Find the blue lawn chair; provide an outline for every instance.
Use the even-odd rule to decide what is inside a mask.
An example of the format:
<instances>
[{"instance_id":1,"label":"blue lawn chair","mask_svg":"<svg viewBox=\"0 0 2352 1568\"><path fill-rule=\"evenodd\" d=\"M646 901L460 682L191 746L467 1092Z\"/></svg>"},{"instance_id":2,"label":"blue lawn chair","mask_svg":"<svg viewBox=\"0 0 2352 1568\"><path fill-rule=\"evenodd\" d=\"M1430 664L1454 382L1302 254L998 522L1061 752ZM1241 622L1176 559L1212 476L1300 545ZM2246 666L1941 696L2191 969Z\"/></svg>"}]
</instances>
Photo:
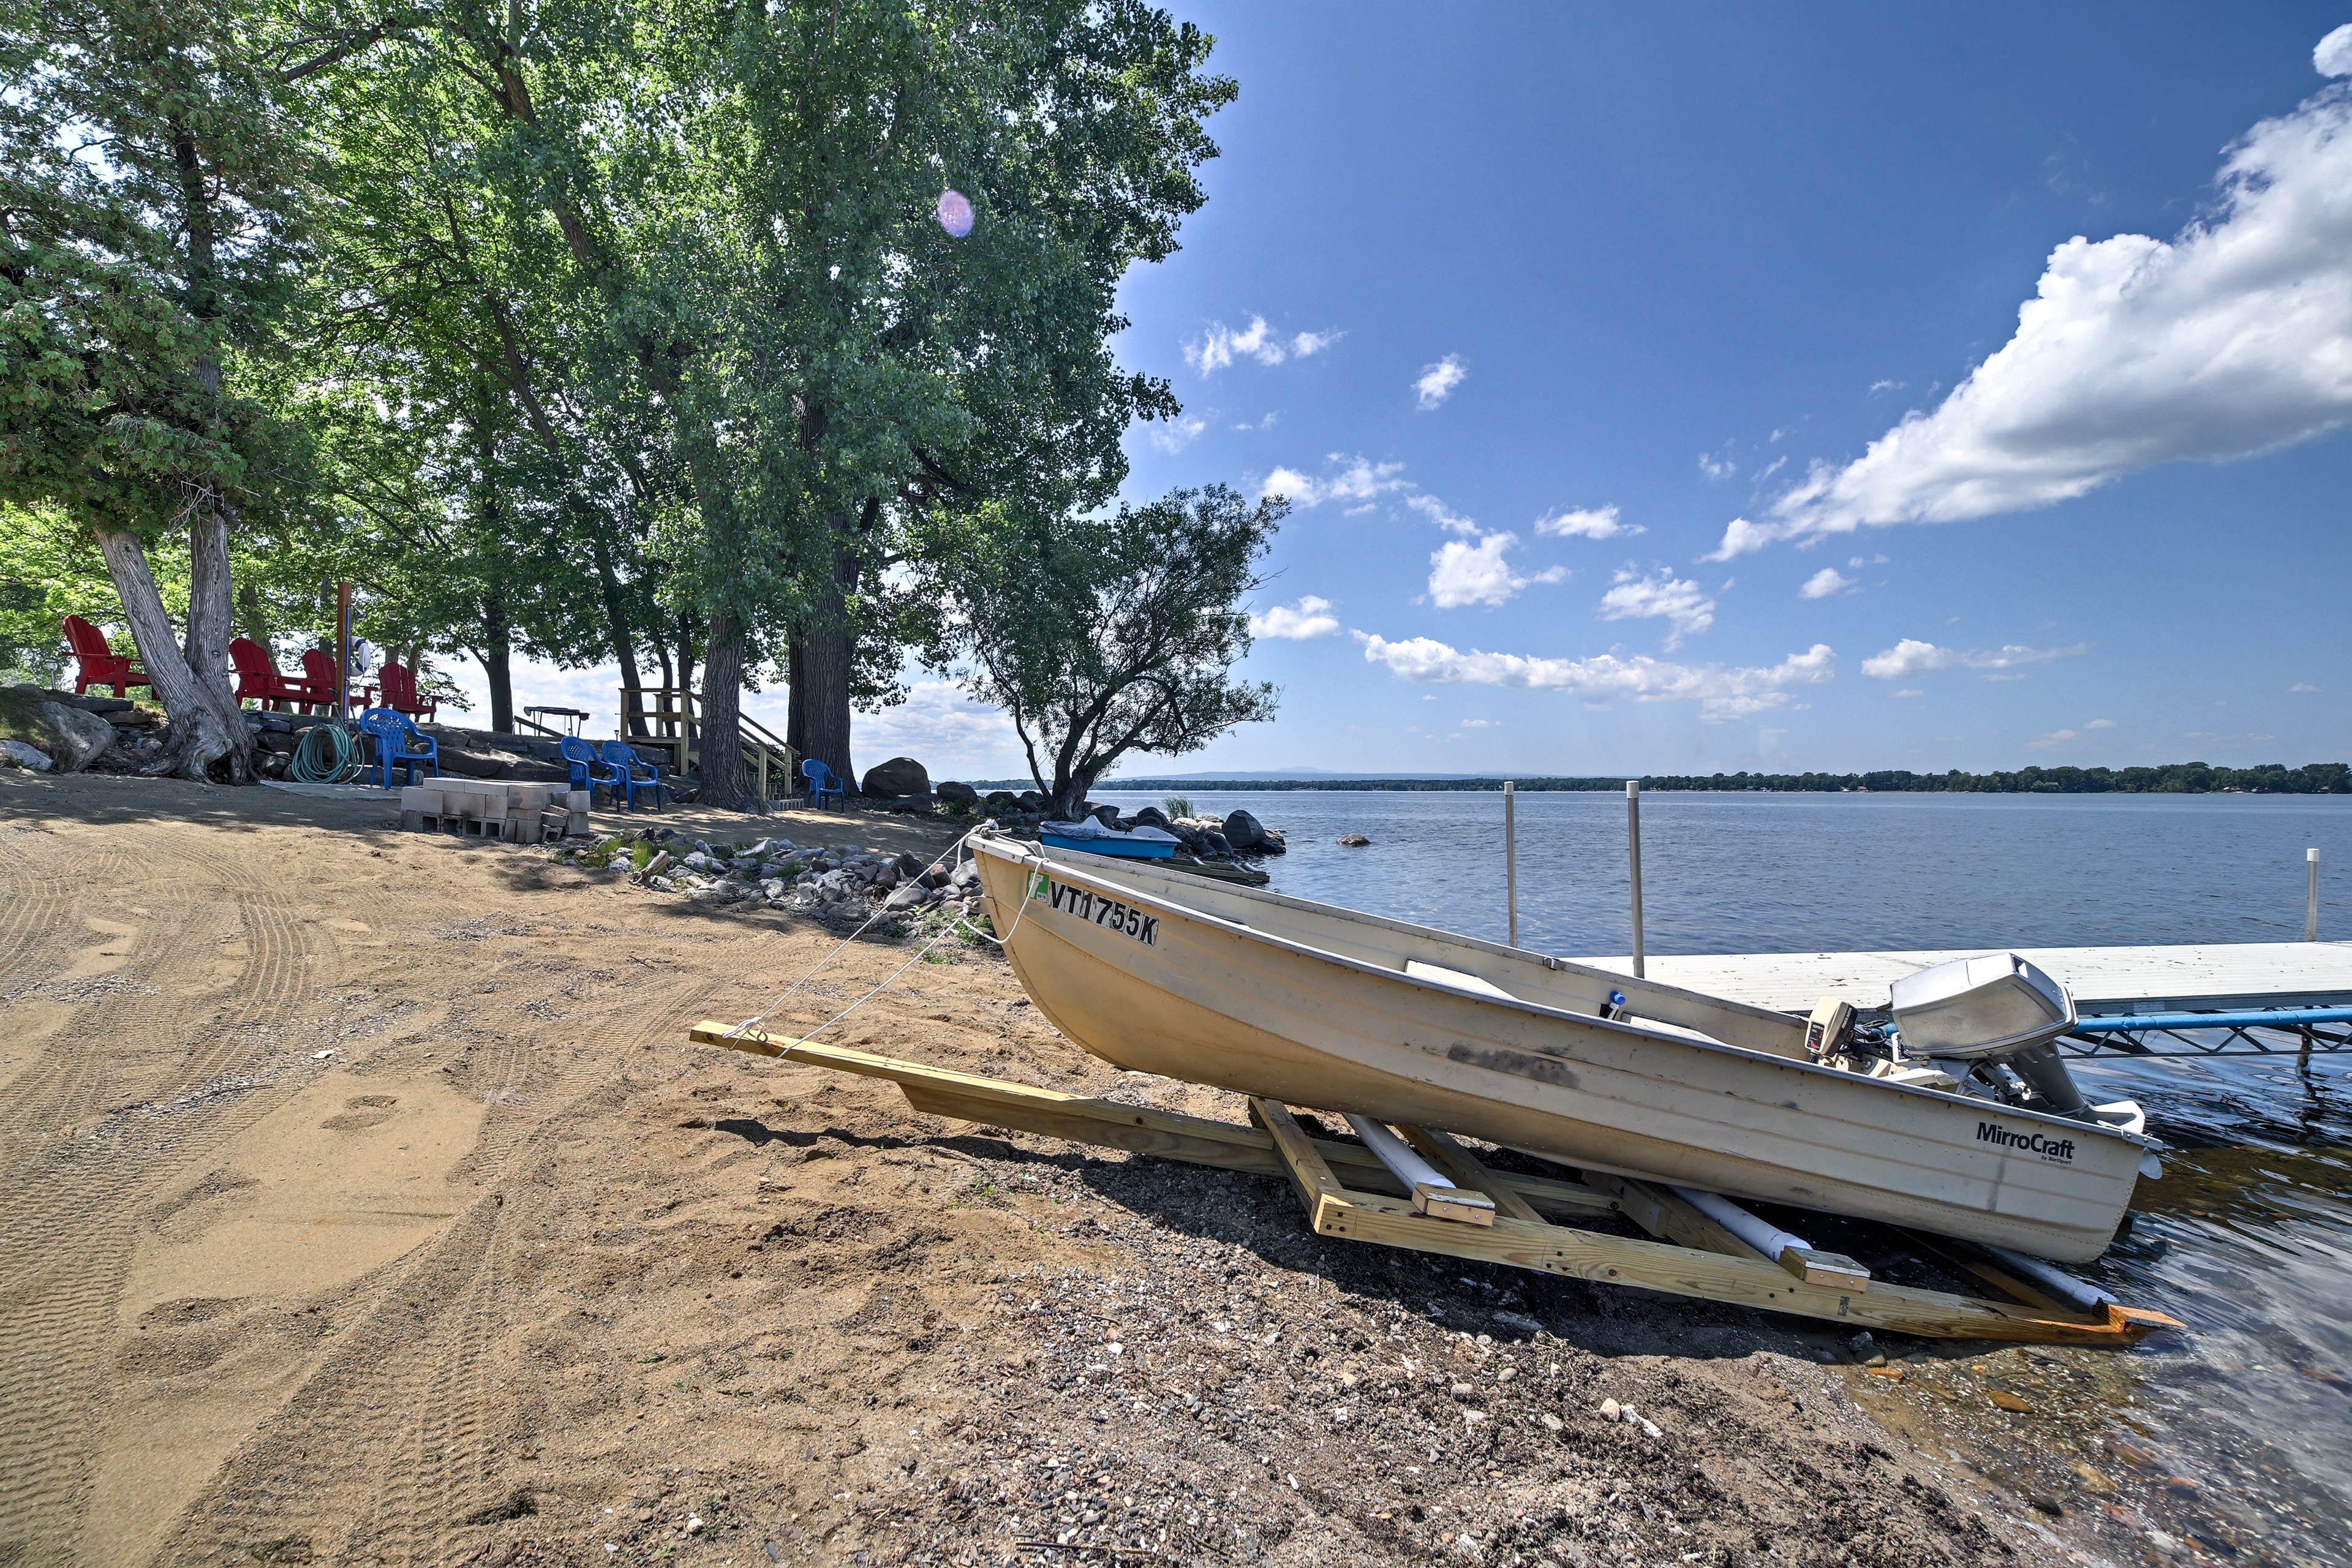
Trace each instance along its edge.
<instances>
[{"instance_id":1,"label":"blue lawn chair","mask_svg":"<svg viewBox=\"0 0 2352 1568\"><path fill-rule=\"evenodd\" d=\"M576 790L592 790L596 784L611 784L613 774L608 768L601 777L596 770L603 764L593 742L579 737L563 737L559 742L559 752L570 768L570 787Z\"/></svg>"},{"instance_id":2,"label":"blue lawn chair","mask_svg":"<svg viewBox=\"0 0 2352 1568\"><path fill-rule=\"evenodd\" d=\"M838 799L844 792L844 786L823 760L812 758L802 762L801 770L814 805L821 809L828 794Z\"/></svg>"},{"instance_id":3,"label":"blue lawn chair","mask_svg":"<svg viewBox=\"0 0 2352 1568\"><path fill-rule=\"evenodd\" d=\"M406 714L390 708L370 708L360 717L360 729L373 741L380 771L380 787L390 790L392 771L396 763L404 770L403 784L412 785L418 784L420 764L429 768L434 776L439 776L436 740L423 735Z\"/></svg>"},{"instance_id":4,"label":"blue lawn chair","mask_svg":"<svg viewBox=\"0 0 2352 1568\"><path fill-rule=\"evenodd\" d=\"M663 805L661 768L657 764L648 763L625 742L616 740L604 742L602 748L602 757L610 766L613 776L605 782L621 795L625 809L634 811L636 794L643 789L651 789L656 809Z\"/></svg>"}]
</instances>

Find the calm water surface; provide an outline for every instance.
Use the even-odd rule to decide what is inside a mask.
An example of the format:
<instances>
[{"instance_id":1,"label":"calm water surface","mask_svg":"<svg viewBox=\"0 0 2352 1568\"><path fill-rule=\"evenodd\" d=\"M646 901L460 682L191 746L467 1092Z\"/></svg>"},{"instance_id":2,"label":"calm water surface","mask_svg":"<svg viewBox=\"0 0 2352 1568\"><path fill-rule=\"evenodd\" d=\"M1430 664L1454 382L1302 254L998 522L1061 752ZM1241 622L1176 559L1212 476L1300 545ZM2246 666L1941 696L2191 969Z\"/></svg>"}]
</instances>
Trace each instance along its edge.
<instances>
[{"instance_id":1,"label":"calm water surface","mask_svg":"<svg viewBox=\"0 0 2352 1568\"><path fill-rule=\"evenodd\" d=\"M2127 1300L2168 1311L2192 1327L2123 1355L2071 1352L2103 1393L2092 1409L2064 1412L2109 1427L2103 1465L2139 1451L2145 1473L2178 1479L2146 1512L2211 1561L2352 1563L2352 1059L2326 1057L2080 1065L2086 1082L2141 1100L2167 1148L2165 1181L2142 1184L2134 1230L2087 1273ZM2321 936L2352 940L2352 800L2320 797L1667 795L1643 798L1645 934L1651 952L1741 952L2265 942L2301 938L2308 846L2322 850ZM1217 814L1243 806L1287 834L1290 854L1266 863L1277 889L1501 942L1507 935L1499 794L1285 792L1193 793L1194 807ZM1631 945L1622 795L1533 793L1517 797L1520 945L1562 956L1623 953ZM1124 807L1160 800L1160 793L1096 792ZM1370 848L1343 849L1335 840L1351 831L1370 837Z\"/></svg>"}]
</instances>

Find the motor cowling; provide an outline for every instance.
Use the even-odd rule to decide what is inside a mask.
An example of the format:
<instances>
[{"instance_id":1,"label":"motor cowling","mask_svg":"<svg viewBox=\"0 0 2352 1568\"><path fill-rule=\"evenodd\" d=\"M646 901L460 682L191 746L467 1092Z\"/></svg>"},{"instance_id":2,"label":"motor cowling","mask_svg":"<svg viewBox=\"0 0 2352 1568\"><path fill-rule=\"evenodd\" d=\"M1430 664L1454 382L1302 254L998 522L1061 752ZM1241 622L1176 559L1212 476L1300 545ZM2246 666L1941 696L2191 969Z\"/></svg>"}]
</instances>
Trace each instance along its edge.
<instances>
[{"instance_id":1,"label":"motor cowling","mask_svg":"<svg viewBox=\"0 0 2352 1568\"><path fill-rule=\"evenodd\" d=\"M2068 987L2014 952L2001 952L1943 963L1896 980L1890 989L1890 1010L1905 1058L2004 1067L2028 1085L2048 1110L2086 1118L2092 1111L2061 1058L2054 1042L2075 1026L2079 1015Z\"/></svg>"}]
</instances>

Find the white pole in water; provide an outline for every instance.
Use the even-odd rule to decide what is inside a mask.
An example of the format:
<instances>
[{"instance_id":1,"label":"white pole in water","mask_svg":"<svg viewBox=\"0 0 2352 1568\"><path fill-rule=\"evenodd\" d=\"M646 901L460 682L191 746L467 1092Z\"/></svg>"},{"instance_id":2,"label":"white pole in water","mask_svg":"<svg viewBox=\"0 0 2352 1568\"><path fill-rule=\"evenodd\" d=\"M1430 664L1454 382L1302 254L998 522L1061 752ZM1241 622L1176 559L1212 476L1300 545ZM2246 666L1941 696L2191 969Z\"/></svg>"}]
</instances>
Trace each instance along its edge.
<instances>
[{"instance_id":1,"label":"white pole in water","mask_svg":"<svg viewBox=\"0 0 2352 1568\"><path fill-rule=\"evenodd\" d=\"M2317 931L2319 896L2319 848L2313 847L2306 849L2307 879L2306 904L2304 940L2307 942L2317 942Z\"/></svg>"},{"instance_id":2,"label":"white pole in water","mask_svg":"<svg viewBox=\"0 0 2352 1568\"><path fill-rule=\"evenodd\" d=\"M1515 816L1515 781L1505 781L1503 785L1506 849L1507 901L1508 929L1508 945L1514 948L1518 946L1517 936Z\"/></svg>"},{"instance_id":3,"label":"white pole in water","mask_svg":"<svg viewBox=\"0 0 2352 1568\"><path fill-rule=\"evenodd\" d=\"M1633 974L1637 978L1645 978L1645 963L1643 916L1642 865L1640 839L1640 784L1638 780L1627 780L1626 784L1628 813L1631 884L1632 942Z\"/></svg>"}]
</instances>

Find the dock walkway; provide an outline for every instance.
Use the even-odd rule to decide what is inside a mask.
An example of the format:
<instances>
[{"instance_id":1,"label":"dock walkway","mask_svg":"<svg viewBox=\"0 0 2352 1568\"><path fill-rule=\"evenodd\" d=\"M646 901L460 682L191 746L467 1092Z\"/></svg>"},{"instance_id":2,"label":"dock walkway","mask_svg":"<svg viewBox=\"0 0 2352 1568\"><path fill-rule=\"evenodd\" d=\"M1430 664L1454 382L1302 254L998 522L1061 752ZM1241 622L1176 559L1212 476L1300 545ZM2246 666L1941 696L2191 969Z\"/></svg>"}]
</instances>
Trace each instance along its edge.
<instances>
[{"instance_id":1,"label":"dock walkway","mask_svg":"<svg viewBox=\"0 0 2352 1568\"><path fill-rule=\"evenodd\" d=\"M2352 942L2285 942L2127 947L2023 948L2014 951L2069 986L2083 1015L2186 1012L2352 1005ZM1825 995L1835 995L1860 1006L1884 1006L1893 980L1934 964L1997 950L1978 950L1712 955L1648 955L1645 971L1652 980L1786 1012L1805 1013ZM1607 956L1579 961L1631 974L1631 957Z\"/></svg>"}]
</instances>

